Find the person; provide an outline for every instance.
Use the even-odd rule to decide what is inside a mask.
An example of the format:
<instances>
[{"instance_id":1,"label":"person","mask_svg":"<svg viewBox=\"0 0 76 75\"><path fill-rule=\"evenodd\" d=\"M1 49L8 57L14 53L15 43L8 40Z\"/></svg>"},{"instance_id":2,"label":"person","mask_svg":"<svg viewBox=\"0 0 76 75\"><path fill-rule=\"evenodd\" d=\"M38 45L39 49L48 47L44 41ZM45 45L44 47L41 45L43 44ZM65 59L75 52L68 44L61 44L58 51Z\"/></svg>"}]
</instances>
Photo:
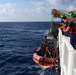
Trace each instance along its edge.
<instances>
[{"instance_id":1,"label":"person","mask_svg":"<svg viewBox=\"0 0 76 75\"><path fill-rule=\"evenodd\" d=\"M71 12L70 11L69 16L71 19L71 20L67 28L65 28L67 29L62 31L67 32L71 33L70 34L70 42L73 47L74 47L74 44L76 40L76 24L73 22L76 21L76 14L73 12Z\"/></svg>"},{"instance_id":2,"label":"person","mask_svg":"<svg viewBox=\"0 0 76 75\"><path fill-rule=\"evenodd\" d=\"M47 36L45 34L44 41L47 41L48 42Z\"/></svg>"},{"instance_id":3,"label":"person","mask_svg":"<svg viewBox=\"0 0 76 75\"><path fill-rule=\"evenodd\" d=\"M63 33L64 29L65 31L69 23L66 19L66 15L65 17L64 13L61 17L61 25L63 26L60 27L62 31L62 32L63 35L68 36L69 36L69 33L68 32L64 32Z\"/></svg>"}]
</instances>

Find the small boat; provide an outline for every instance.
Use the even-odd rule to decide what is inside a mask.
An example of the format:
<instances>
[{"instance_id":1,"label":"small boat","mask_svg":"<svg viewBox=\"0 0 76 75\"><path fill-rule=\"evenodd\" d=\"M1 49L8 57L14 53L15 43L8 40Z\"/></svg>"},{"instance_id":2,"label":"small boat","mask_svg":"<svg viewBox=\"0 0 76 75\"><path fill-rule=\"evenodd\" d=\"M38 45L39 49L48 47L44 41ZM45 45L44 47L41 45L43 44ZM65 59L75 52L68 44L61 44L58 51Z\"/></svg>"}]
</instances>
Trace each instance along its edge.
<instances>
[{"instance_id":1,"label":"small boat","mask_svg":"<svg viewBox=\"0 0 76 75\"><path fill-rule=\"evenodd\" d=\"M56 65L58 61L58 58L56 57L52 58L52 57L53 56L49 57L45 55L41 55L40 51L41 53L42 51L41 52L41 47L39 47L36 51L35 53L34 51L33 58L34 62L37 63L37 64L45 69L49 67L56 66L54 67L58 66Z\"/></svg>"}]
</instances>

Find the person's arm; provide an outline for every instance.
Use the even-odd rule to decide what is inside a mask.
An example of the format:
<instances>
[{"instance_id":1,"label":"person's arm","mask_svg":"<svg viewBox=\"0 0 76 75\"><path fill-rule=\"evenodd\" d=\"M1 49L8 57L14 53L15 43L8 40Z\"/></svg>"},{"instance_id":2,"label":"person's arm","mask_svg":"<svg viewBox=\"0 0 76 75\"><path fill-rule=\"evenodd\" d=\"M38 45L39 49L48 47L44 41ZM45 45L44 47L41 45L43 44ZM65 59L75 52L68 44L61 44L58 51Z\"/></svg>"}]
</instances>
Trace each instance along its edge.
<instances>
[{"instance_id":1,"label":"person's arm","mask_svg":"<svg viewBox=\"0 0 76 75\"><path fill-rule=\"evenodd\" d=\"M58 28L63 28L64 26L64 25L60 27Z\"/></svg>"},{"instance_id":2,"label":"person's arm","mask_svg":"<svg viewBox=\"0 0 76 75\"><path fill-rule=\"evenodd\" d=\"M64 32L68 32L69 31L71 27L68 26L66 30L64 30Z\"/></svg>"},{"instance_id":3,"label":"person's arm","mask_svg":"<svg viewBox=\"0 0 76 75\"><path fill-rule=\"evenodd\" d=\"M66 25L62 23L62 26L58 28L64 28Z\"/></svg>"}]
</instances>

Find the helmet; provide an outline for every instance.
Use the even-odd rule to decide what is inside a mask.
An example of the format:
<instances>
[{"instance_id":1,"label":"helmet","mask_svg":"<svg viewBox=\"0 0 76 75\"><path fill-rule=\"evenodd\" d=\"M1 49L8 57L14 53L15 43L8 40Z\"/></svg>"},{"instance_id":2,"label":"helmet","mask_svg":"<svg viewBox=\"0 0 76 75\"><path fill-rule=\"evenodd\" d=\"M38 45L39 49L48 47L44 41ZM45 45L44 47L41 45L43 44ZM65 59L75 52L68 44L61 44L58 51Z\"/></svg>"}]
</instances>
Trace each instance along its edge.
<instances>
[{"instance_id":1,"label":"helmet","mask_svg":"<svg viewBox=\"0 0 76 75\"><path fill-rule=\"evenodd\" d=\"M76 16L76 14L73 12L69 12L69 17L72 18Z\"/></svg>"},{"instance_id":2,"label":"helmet","mask_svg":"<svg viewBox=\"0 0 76 75\"><path fill-rule=\"evenodd\" d=\"M61 19L66 19L66 16L63 14L61 17Z\"/></svg>"}]
</instances>

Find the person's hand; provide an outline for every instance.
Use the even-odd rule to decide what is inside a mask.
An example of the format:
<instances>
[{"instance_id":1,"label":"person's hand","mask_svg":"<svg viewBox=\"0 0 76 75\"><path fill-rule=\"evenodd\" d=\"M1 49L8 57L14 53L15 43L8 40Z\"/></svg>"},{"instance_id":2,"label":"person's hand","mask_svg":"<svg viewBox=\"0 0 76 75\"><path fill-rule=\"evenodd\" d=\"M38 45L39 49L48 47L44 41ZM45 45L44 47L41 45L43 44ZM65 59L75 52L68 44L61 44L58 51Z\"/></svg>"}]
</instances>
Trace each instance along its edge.
<instances>
[{"instance_id":1,"label":"person's hand","mask_svg":"<svg viewBox=\"0 0 76 75\"><path fill-rule=\"evenodd\" d=\"M57 28L60 29L60 28L61 27Z\"/></svg>"},{"instance_id":2,"label":"person's hand","mask_svg":"<svg viewBox=\"0 0 76 75\"><path fill-rule=\"evenodd\" d=\"M58 31L59 29L62 30L61 26L60 28L59 26Z\"/></svg>"},{"instance_id":3,"label":"person's hand","mask_svg":"<svg viewBox=\"0 0 76 75\"><path fill-rule=\"evenodd\" d=\"M62 31L65 32L65 30Z\"/></svg>"}]
</instances>

